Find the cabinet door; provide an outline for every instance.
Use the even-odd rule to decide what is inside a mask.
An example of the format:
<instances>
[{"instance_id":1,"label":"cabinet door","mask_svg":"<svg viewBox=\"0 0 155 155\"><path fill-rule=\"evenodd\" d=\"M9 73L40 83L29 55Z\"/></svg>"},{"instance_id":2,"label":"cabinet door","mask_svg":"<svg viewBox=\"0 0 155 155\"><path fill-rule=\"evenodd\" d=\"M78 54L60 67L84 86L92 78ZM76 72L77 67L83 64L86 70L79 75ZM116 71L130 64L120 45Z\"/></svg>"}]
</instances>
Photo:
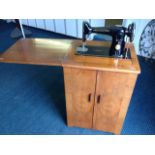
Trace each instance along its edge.
<instances>
[{"instance_id":1,"label":"cabinet door","mask_svg":"<svg viewBox=\"0 0 155 155\"><path fill-rule=\"evenodd\" d=\"M93 128L96 129L111 132L118 134L119 134L122 127L123 123L128 107L130 100L137 76L132 74L115 72L98 72L97 79L96 93L94 111L93 124Z\"/></svg>"},{"instance_id":2,"label":"cabinet door","mask_svg":"<svg viewBox=\"0 0 155 155\"><path fill-rule=\"evenodd\" d=\"M70 68L64 68L64 72L65 88L66 100L67 116L67 120L68 126L75 126L87 128L92 128L93 111L94 103L95 86L96 82L96 71L92 71L80 69Z\"/></svg>"}]
</instances>

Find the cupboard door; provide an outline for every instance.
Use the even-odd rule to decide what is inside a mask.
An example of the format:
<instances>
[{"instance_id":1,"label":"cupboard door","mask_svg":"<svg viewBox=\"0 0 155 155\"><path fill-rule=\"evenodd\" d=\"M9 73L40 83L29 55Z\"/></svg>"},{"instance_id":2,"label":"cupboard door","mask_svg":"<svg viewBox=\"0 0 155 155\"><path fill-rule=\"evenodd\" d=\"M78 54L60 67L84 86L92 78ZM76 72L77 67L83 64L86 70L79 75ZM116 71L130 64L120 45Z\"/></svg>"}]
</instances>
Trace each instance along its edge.
<instances>
[{"instance_id":1,"label":"cupboard door","mask_svg":"<svg viewBox=\"0 0 155 155\"><path fill-rule=\"evenodd\" d=\"M67 116L67 120L68 126L75 126L87 128L92 128L93 111L94 103L95 86L96 82L96 71L92 71L80 69L72 68L64 68L64 76L65 86L66 102Z\"/></svg>"},{"instance_id":2,"label":"cupboard door","mask_svg":"<svg viewBox=\"0 0 155 155\"><path fill-rule=\"evenodd\" d=\"M123 123L128 107L134 86L136 79L137 76L132 74L123 73L115 72L98 72L97 79L96 93L94 111L93 124L93 128L96 129L111 132L118 134L119 134L122 127Z\"/></svg>"}]
</instances>

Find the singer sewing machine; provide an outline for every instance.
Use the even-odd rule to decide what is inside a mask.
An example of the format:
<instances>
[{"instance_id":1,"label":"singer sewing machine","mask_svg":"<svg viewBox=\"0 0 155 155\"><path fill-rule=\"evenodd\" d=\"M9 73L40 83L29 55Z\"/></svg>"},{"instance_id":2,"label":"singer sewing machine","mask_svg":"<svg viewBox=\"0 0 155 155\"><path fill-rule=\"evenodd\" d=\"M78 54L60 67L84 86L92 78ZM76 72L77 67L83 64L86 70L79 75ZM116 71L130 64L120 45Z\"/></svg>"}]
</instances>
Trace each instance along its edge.
<instances>
[{"instance_id":1,"label":"singer sewing machine","mask_svg":"<svg viewBox=\"0 0 155 155\"><path fill-rule=\"evenodd\" d=\"M134 31L135 26L134 23L131 24L126 28L120 25L111 27L91 27L89 23L85 21L83 23L83 28L82 45L76 49L76 54L83 55L93 56L112 57L130 59L131 57L130 53L130 49L127 47L125 47L125 44L133 41ZM86 42L89 35L93 33L100 34L109 35L113 38L112 39L111 47L99 46L88 46Z\"/></svg>"}]
</instances>

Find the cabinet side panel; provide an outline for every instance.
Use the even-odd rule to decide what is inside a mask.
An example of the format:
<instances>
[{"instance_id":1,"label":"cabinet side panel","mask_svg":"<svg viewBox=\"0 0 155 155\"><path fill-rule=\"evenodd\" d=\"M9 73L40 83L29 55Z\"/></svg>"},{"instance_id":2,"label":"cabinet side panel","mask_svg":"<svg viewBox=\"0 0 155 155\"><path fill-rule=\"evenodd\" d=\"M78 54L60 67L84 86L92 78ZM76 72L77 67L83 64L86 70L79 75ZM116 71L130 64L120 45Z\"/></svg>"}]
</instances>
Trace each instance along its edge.
<instances>
[{"instance_id":1,"label":"cabinet side panel","mask_svg":"<svg viewBox=\"0 0 155 155\"><path fill-rule=\"evenodd\" d=\"M94 97L95 90L96 76L96 71L85 70L81 69L67 68L65 66L64 71L65 91L66 96L66 100L67 118L67 122L68 126L76 126L86 128L92 128L92 124Z\"/></svg>"},{"instance_id":2,"label":"cabinet side panel","mask_svg":"<svg viewBox=\"0 0 155 155\"><path fill-rule=\"evenodd\" d=\"M129 74L127 78L126 83L127 88L125 92L124 90L124 96L123 101L121 105L119 114L117 120L116 125L114 131L115 134L120 134L123 124L125 119L129 104L130 104L130 102L134 89L137 78L137 75L135 74Z\"/></svg>"}]
</instances>

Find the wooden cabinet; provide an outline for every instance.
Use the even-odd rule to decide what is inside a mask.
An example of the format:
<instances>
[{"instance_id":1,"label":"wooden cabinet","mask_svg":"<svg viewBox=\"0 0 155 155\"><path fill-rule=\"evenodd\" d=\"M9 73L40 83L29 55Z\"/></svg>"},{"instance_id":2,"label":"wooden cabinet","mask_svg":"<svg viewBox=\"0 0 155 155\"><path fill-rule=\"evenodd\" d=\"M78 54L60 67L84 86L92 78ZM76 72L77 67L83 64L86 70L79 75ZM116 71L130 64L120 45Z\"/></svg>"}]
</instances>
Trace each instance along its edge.
<instances>
[{"instance_id":1,"label":"wooden cabinet","mask_svg":"<svg viewBox=\"0 0 155 155\"><path fill-rule=\"evenodd\" d=\"M41 65L56 66L62 66L64 70L65 91L66 95L67 119L68 126L75 126L100 130L111 132L118 134L122 131L121 130L132 94L137 77L140 72L140 68L134 48L133 44L126 44L130 49L131 59L118 59L105 57L81 56L75 54L75 51L78 46L82 44L80 40L52 39L41 39L37 38L35 39L23 39L19 40L5 52L0 55L0 62L10 63L29 64ZM110 43L101 41L88 41L87 44L94 46L110 46Z\"/></svg>"},{"instance_id":2,"label":"wooden cabinet","mask_svg":"<svg viewBox=\"0 0 155 155\"><path fill-rule=\"evenodd\" d=\"M118 134L120 133L131 96L137 76L132 74L126 73L113 72L103 71L98 71L73 68L69 68L65 67L64 70L65 89L66 95L67 118L68 126L76 126L80 127L89 128L111 132Z\"/></svg>"}]
</instances>

